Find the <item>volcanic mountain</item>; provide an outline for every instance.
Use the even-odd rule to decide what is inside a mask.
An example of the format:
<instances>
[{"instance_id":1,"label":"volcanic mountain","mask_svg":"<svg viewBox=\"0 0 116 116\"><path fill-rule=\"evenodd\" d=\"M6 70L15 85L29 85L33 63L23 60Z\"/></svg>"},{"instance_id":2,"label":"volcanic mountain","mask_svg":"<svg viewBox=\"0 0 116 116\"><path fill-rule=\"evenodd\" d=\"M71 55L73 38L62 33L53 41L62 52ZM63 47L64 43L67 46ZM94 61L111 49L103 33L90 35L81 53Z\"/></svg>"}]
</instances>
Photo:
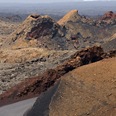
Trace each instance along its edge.
<instances>
[{"instance_id":1,"label":"volcanic mountain","mask_svg":"<svg viewBox=\"0 0 116 116\"><path fill-rule=\"evenodd\" d=\"M99 20L108 20L109 21L116 18L116 13L112 12L113 11L109 11L103 15Z\"/></svg>"},{"instance_id":2,"label":"volcanic mountain","mask_svg":"<svg viewBox=\"0 0 116 116\"><path fill-rule=\"evenodd\" d=\"M105 23L105 21L103 20L94 20L87 18L84 16L80 16L77 10L73 10L68 13L60 20L57 22L50 17L46 15L47 16L34 15L30 15L17 29L17 30L12 33L3 43L1 47L1 48L6 49L15 49L29 47L34 47L43 48L43 47L50 50L59 50L80 49L88 47L86 46L91 46L95 44L102 44L110 37L116 32L116 24L115 19L111 20L110 23Z\"/></svg>"}]
</instances>

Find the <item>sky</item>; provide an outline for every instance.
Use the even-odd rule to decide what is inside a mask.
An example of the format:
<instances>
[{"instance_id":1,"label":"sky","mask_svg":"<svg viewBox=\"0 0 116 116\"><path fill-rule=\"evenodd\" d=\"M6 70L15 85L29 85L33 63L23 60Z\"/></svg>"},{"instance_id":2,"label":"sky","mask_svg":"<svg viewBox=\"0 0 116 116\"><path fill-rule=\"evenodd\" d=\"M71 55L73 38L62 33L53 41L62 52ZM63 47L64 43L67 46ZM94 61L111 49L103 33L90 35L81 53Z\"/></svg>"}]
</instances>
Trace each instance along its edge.
<instances>
[{"instance_id":1,"label":"sky","mask_svg":"<svg viewBox=\"0 0 116 116\"><path fill-rule=\"evenodd\" d=\"M79 1L77 0L0 0L0 3L45 3L58 2L68 2Z\"/></svg>"},{"instance_id":2,"label":"sky","mask_svg":"<svg viewBox=\"0 0 116 116\"><path fill-rule=\"evenodd\" d=\"M96 0L0 0L0 3L45 3L58 2L69 2L82 1L98 1ZM111 1L109 0L97 0L100 1ZM113 0L115 1L116 1L116 0Z\"/></svg>"}]
</instances>

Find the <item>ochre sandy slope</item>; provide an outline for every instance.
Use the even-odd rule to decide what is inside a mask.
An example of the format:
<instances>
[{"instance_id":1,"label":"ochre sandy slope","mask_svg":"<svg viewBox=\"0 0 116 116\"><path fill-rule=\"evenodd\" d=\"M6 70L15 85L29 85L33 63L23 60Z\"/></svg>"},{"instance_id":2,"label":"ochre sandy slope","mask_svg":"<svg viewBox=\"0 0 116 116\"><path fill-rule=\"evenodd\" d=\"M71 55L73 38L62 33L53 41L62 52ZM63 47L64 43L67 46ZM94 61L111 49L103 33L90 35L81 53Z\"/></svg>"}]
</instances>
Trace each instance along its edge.
<instances>
[{"instance_id":1,"label":"ochre sandy slope","mask_svg":"<svg viewBox=\"0 0 116 116\"><path fill-rule=\"evenodd\" d=\"M62 76L61 82L57 91L54 96L53 95L52 101L50 104L50 114L49 116L92 116L116 116L116 58L111 58L109 59L105 59L101 61L87 65L80 67L70 72L63 77Z\"/></svg>"}]
</instances>

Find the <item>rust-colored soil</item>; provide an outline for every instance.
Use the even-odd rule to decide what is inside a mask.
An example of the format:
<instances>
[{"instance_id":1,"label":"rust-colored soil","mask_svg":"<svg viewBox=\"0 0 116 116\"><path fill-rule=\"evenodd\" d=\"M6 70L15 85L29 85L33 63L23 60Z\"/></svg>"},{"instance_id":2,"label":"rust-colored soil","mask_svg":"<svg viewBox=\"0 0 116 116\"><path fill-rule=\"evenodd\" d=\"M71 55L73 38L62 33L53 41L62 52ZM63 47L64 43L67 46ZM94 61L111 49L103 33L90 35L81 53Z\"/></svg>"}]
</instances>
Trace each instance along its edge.
<instances>
[{"instance_id":1,"label":"rust-colored soil","mask_svg":"<svg viewBox=\"0 0 116 116\"><path fill-rule=\"evenodd\" d=\"M54 95L50 104L50 114L49 116L88 116L116 116L116 58L111 58L109 59L104 59L101 61L84 66L78 68L70 72L64 76L62 78L59 86L58 89Z\"/></svg>"}]
</instances>

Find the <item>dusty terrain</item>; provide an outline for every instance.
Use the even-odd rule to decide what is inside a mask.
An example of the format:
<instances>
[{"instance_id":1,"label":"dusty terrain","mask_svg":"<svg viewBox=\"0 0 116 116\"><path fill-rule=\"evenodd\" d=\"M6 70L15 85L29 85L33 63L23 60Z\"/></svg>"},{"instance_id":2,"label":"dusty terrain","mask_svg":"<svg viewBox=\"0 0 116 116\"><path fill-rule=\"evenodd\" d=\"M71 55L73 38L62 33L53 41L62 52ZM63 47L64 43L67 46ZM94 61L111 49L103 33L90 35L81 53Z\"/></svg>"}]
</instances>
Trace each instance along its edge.
<instances>
[{"instance_id":1,"label":"dusty terrain","mask_svg":"<svg viewBox=\"0 0 116 116\"><path fill-rule=\"evenodd\" d=\"M70 58L70 55L74 54L76 52L72 51L48 51L44 49L30 48L26 48L28 49L15 50L3 51L3 53L1 53L0 60L1 60L0 67L0 93L1 93L16 84L17 84L22 81L33 76L37 76L41 74L47 70L47 69L51 69L56 67L57 66L61 64L66 60Z\"/></svg>"}]
</instances>

